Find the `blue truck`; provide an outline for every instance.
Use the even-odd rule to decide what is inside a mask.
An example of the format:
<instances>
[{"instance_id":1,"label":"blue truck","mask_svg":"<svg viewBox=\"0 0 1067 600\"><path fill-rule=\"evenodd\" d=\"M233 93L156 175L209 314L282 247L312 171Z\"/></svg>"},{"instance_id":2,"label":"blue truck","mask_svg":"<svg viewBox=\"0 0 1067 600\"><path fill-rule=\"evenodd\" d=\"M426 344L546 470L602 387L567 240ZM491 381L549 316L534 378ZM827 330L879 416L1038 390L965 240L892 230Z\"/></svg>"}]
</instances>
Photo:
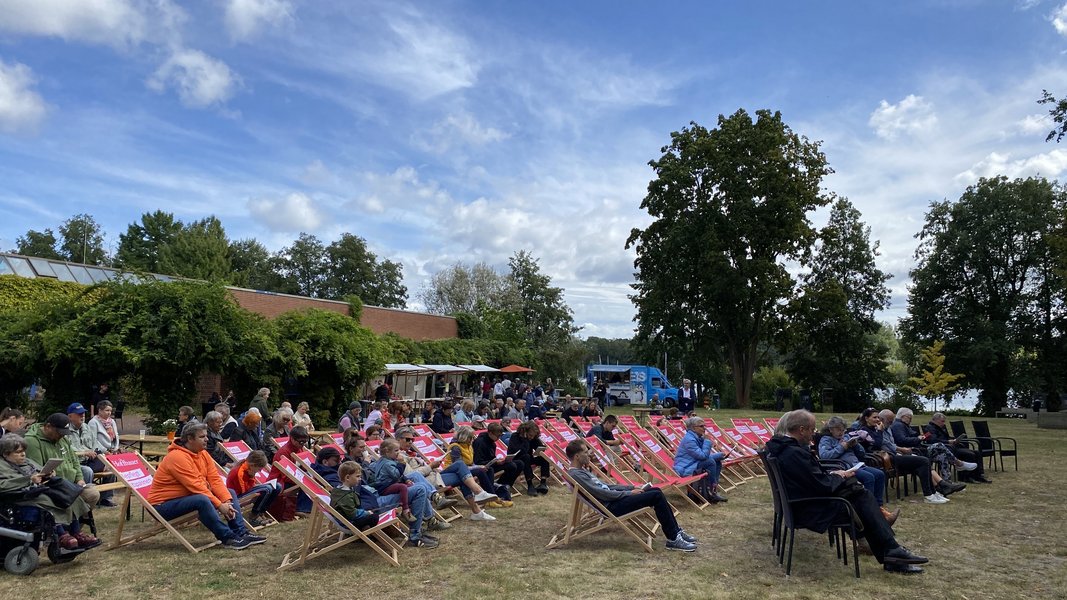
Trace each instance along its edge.
<instances>
[{"instance_id":1,"label":"blue truck","mask_svg":"<svg viewBox=\"0 0 1067 600\"><path fill-rule=\"evenodd\" d=\"M608 405L629 405L650 406L654 395L658 396L659 403L665 405L677 404L678 388L672 385L658 368L644 365L626 365L594 364L588 366L586 374L587 394L592 397L599 383L605 384L608 396Z\"/></svg>"}]
</instances>

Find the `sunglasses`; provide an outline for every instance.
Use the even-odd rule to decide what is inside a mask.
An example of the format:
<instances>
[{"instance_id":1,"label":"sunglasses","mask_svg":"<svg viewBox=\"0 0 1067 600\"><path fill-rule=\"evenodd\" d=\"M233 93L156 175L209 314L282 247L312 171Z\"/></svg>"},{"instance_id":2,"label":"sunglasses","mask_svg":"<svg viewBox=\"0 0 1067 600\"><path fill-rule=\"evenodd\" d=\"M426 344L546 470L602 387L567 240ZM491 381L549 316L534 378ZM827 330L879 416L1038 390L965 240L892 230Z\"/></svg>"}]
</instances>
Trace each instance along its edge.
<instances>
[{"instance_id":1,"label":"sunglasses","mask_svg":"<svg viewBox=\"0 0 1067 600\"><path fill-rule=\"evenodd\" d=\"M412 437L402 437L401 440L409 442L413 441L414 438Z\"/></svg>"}]
</instances>

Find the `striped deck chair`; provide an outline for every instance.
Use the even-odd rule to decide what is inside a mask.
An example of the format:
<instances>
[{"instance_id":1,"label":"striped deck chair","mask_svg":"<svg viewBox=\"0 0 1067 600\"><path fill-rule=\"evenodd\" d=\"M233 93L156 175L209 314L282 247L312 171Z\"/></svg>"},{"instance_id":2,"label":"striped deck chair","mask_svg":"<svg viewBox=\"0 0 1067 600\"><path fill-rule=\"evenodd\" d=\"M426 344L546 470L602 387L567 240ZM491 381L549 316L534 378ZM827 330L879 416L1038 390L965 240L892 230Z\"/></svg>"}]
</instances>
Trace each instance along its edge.
<instances>
[{"instance_id":1,"label":"striped deck chair","mask_svg":"<svg viewBox=\"0 0 1067 600\"><path fill-rule=\"evenodd\" d=\"M239 496L240 509L243 515L249 512L259 497L250 495ZM275 517L268 512L263 514L270 520L266 524L260 527L255 527L249 523L247 518L245 518L245 524L247 528L253 531L259 531L259 530L279 523ZM215 464L221 478L225 482L229 472L222 466ZM257 478L257 483L260 483Z\"/></svg>"},{"instance_id":2,"label":"striped deck chair","mask_svg":"<svg viewBox=\"0 0 1067 600\"><path fill-rule=\"evenodd\" d=\"M741 434L745 440L747 445L758 450L766 442L758 434L754 428L757 425L751 419L743 418L730 419L734 430Z\"/></svg>"},{"instance_id":3,"label":"striped deck chair","mask_svg":"<svg viewBox=\"0 0 1067 600\"><path fill-rule=\"evenodd\" d=\"M587 421L579 421L575 420L575 424L583 437L587 437L594 426L594 424Z\"/></svg>"},{"instance_id":4,"label":"striped deck chair","mask_svg":"<svg viewBox=\"0 0 1067 600\"><path fill-rule=\"evenodd\" d=\"M300 547L286 554L277 570L281 571L300 566L308 561L354 542L361 541L394 566L400 566L399 559L400 545L385 531L399 523L395 509L381 514L377 525L366 530L361 530L330 506L330 496L326 489L288 458L280 457L274 465L313 500L314 507Z\"/></svg>"},{"instance_id":5,"label":"striped deck chair","mask_svg":"<svg viewBox=\"0 0 1067 600\"><path fill-rule=\"evenodd\" d=\"M741 433L732 428L722 429L723 433L736 443L735 447L740 453L746 467L750 469L754 476L766 475L765 471L756 449L748 445L747 441Z\"/></svg>"},{"instance_id":6,"label":"striped deck chair","mask_svg":"<svg viewBox=\"0 0 1067 600\"><path fill-rule=\"evenodd\" d=\"M763 418L764 421L773 437L773 433L777 428L780 418Z\"/></svg>"},{"instance_id":7,"label":"striped deck chair","mask_svg":"<svg viewBox=\"0 0 1067 600\"><path fill-rule=\"evenodd\" d=\"M110 550L129 545L155 536L166 531L176 537L186 549L195 554L222 543L212 537L212 542L196 547L180 533L177 529L199 524L198 513L194 511L171 520L165 520L147 500L152 488L155 470L142 456L135 452L100 456L119 481L126 485L128 491L122 506L122 513L128 513L132 499L136 499L155 523L152 527L123 538L126 519L120 518L117 531L108 548Z\"/></svg>"},{"instance_id":8,"label":"striped deck chair","mask_svg":"<svg viewBox=\"0 0 1067 600\"><path fill-rule=\"evenodd\" d=\"M551 539L545 549L557 548L612 526L618 526L628 535L637 541L646 552L652 553L655 531L649 526L649 521L656 521L654 513L651 508L645 508L620 516L613 515L605 506L579 484L572 479L568 472L570 464L558 447L546 449L543 454L549 462L550 466L565 483L572 493L571 507L567 522Z\"/></svg>"},{"instance_id":9,"label":"striped deck chair","mask_svg":"<svg viewBox=\"0 0 1067 600\"><path fill-rule=\"evenodd\" d=\"M641 428L629 434L641 444L647 460L642 461L642 468L652 476L654 480L662 481L662 486L668 486L682 493L686 500L700 511L706 509L710 504L700 493L696 486L700 481L706 477L706 473L701 473L688 476L681 476L673 469L674 456L667 451L648 431ZM697 497L699 501L693 499L693 495Z\"/></svg>"},{"instance_id":10,"label":"striped deck chair","mask_svg":"<svg viewBox=\"0 0 1067 600\"><path fill-rule=\"evenodd\" d=\"M235 441L233 442L223 442L221 445L224 451L235 463L245 459L252 452L245 442L241 441ZM255 475L256 482L260 484L267 482L270 471L269 467L266 467Z\"/></svg>"}]
</instances>

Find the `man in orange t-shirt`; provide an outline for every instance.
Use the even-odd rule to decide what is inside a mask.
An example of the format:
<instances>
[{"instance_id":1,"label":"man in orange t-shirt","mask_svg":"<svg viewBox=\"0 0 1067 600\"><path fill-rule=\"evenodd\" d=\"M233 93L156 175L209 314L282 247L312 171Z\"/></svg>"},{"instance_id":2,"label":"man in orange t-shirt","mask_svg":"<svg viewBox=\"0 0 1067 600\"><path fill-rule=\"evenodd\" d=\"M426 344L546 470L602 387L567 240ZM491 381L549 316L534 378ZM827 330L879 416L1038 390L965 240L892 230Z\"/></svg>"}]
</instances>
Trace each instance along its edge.
<instances>
[{"instance_id":1,"label":"man in orange t-shirt","mask_svg":"<svg viewBox=\"0 0 1067 600\"><path fill-rule=\"evenodd\" d=\"M193 511L198 512L199 520L227 547L239 550L265 541L264 537L249 533L245 526L235 493L226 488L214 461L206 449L208 442L207 425L196 424L185 427L182 432L181 439L172 443L156 472L148 500L164 519L170 520Z\"/></svg>"}]
</instances>

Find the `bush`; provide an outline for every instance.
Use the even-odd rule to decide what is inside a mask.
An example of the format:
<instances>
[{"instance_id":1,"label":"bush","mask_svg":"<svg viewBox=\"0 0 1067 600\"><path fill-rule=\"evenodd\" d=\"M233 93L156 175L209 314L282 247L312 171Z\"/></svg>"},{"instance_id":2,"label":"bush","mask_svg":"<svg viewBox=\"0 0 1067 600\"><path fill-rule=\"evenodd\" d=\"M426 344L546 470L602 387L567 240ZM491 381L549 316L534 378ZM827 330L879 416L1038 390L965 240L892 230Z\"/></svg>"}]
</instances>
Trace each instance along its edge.
<instances>
[{"instance_id":1,"label":"bush","mask_svg":"<svg viewBox=\"0 0 1067 600\"><path fill-rule=\"evenodd\" d=\"M797 386L783 367L779 366L768 367L764 366L757 369L753 376L750 400L752 408L758 410L776 410L775 392L778 388L793 389Z\"/></svg>"}]
</instances>

